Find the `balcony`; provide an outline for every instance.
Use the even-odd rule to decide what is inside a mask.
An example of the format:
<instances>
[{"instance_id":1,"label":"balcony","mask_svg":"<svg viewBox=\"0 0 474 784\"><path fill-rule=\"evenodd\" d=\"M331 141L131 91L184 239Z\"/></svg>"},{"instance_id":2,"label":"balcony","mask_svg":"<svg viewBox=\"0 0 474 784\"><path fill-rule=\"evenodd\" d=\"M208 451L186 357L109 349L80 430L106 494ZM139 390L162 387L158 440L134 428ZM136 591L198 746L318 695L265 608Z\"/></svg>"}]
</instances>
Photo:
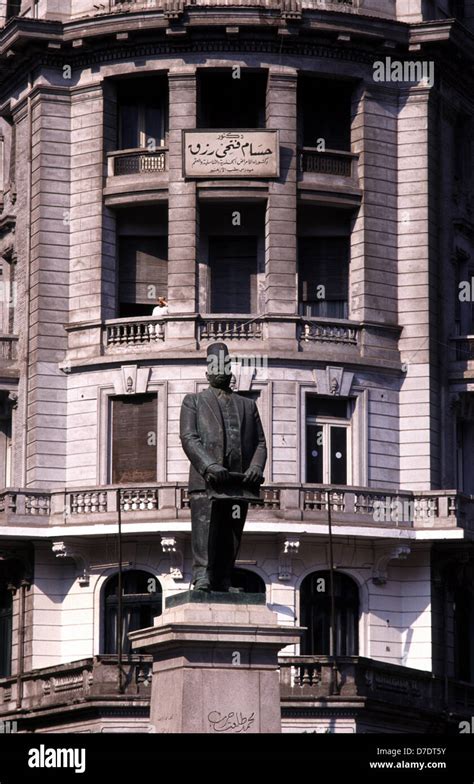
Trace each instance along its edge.
<instances>
[{"instance_id":1,"label":"balcony","mask_svg":"<svg viewBox=\"0 0 474 784\"><path fill-rule=\"evenodd\" d=\"M103 333L105 351L109 352L133 346L134 348L159 343L165 340L165 321L161 318L143 317L145 318L124 319L112 320L105 322Z\"/></svg>"},{"instance_id":2,"label":"balcony","mask_svg":"<svg viewBox=\"0 0 474 784\"><path fill-rule=\"evenodd\" d=\"M161 173L167 171L167 148L160 148L154 151L139 149L124 150L112 152L108 154L108 176L140 175Z\"/></svg>"},{"instance_id":3,"label":"balcony","mask_svg":"<svg viewBox=\"0 0 474 784\"><path fill-rule=\"evenodd\" d=\"M58 711L58 723L64 722L66 713L71 721L79 719L83 713L88 719L114 715L113 711L131 711L138 717L143 716L148 717L151 682L151 656L124 656L123 671L124 694L118 694L117 656L103 655L74 662L30 671L22 676L20 689L18 678L14 676L0 680L0 716L16 721L20 732L27 728L28 719L38 720L42 715L51 728L51 715Z\"/></svg>"},{"instance_id":4,"label":"balcony","mask_svg":"<svg viewBox=\"0 0 474 784\"><path fill-rule=\"evenodd\" d=\"M322 361L360 362L399 369L398 339L400 330L397 326L322 317L307 317L291 314L272 315L238 314L172 314L162 317L131 317L101 321L80 322L65 326L69 336L67 361L72 364L76 361L118 355L133 357L138 353L151 357L158 356L165 348L169 357L173 351L180 357L183 349L188 352L206 348L209 341L224 340L229 343L230 350L236 352L244 351L264 353L270 357L273 351L290 353L303 352Z\"/></svg>"},{"instance_id":5,"label":"balcony","mask_svg":"<svg viewBox=\"0 0 474 784\"><path fill-rule=\"evenodd\" d=\"M305 715L310 728L312 719L325 719L328 725L343 708L345 717L353 720L356 725L358 718L376 723L382 713L385 723L390 720L401 732L414 731L445 732L451 726L457 729L459 720L471 718L474 711L474 685L434 676L429 672L360 657L337 657L335 666L327 656L284 656L279 659L283 725L291 726L291 718ZM15 721L19 732L47 729L51 731L69 721L86 720L91 730L98 720L113 722L112 716L126 712L132 721L139 719L147 726L152 676L152 657L148 655L123 657L124 693L118 694L118 669L116 656L101 655L69 663L29 671L19 679L14 676L0 680L0 718Z\"/></svg>"},{"instance_id":6,"label":"balcony","mask_svg":"<svg viewBox=\"0 0 474 784\"><path fill-rule=\"evenodd\" d=\"M352 323L339 320L334 320L310 318L302 318L298 332L300 345L311 344L317 342L343 344L349 346L357 346L359 342L361 328L359 324Z\"/></svg>"},{"instance_id":7,"label":"balcony","mask_svg":"<svg viewBox=\"0 0 474 784\"><path fill-rule=\"evenodd\" d=\"M119 150L107 153L107 178L104 193L106 205L112 205L128 204L148 198L152 195L167 199L168 177L168 148L160 147L150 151L146 148Z\"/></svg>"},{"instance_id":8,"label":"balcony","mask_svg":"<svg viewBox=\"0 0 474 784\"><path fill-rule=\"evenodd\" d=\"M324 534L327 530L329 503L331 508L333 527L342 529L338 533L372 537L378 532L405 531L407 536L413 538L419 530L429 530L435 538L443 538L443 532L458 529L460 539L462 530L474 531L474 498L451 490L412 492L408 490L395 491L352 486L332 486L289 483L262 487L260 504L251 505L248 530L252 531L252 524L266 523L271 531L288 530L304 522L306 533ZM9 489L0 493L0 528L5 527L4 534L12 534L14 526L26 529L56 527L60 526L72 533L75 527L103 524L115 527L117 523L117 500L120 504L123 524L178 526L182 531L190 529L190 511L186 484L170 482L129 486L78 487L62 490Z\"/></svg>"},{"instance_id":9,"label":"balcony","mask_svg":"<svg viewBox=\"0 0 474 784\"><path fill-rule=\"evenodd\" d=\"M361 716L366 722L373 711L373 719L377 725L377 713L383 712L385 716L399 724L399 732L407 732L426 722L426 728L413 731L433 731L433 718L440 722L438 732L446 731L448 723L457 728L459 720L465 716L470 718L474 709L474 685L437 677L429 672L360 657L337 657L334 671L332 661L326 656L285 656L280 659L281 700L283 716L288 718L304 709L306 716L318 717L318 711L325 711L321 715L328 716L328 710L338 711L343 705L345 714L357 719L358 713L363 710Z\"/></svg>"},{"instance_id":10,"label":"balcony","mask_svg":"<svg viewBox=\"0 0 474 784\"><path fill-rule=\"evenodd\" d=\"M322 151L317 148L305 147L299 151L299 190L300 198L314 198L317 194L319 199L325 200L329 203L342 203L357 207L360 203L362 193L359 187L358 170L357 163L360 156L349 152L329 149Z\"/></svg>"}]
</instances>

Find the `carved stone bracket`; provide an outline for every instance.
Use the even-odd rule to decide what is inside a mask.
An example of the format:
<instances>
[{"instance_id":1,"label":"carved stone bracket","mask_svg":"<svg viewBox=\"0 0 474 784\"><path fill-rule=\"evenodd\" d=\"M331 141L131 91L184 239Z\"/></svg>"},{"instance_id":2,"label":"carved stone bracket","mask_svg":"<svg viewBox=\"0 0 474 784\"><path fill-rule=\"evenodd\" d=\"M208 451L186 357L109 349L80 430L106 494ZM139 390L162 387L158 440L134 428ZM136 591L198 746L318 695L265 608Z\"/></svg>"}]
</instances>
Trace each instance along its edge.
<instances>
[{"instance_id":1,"label":"carved stone bracket","mask_svg":"<svg viewBox=\"0 0 474 784\"><path fill-rule=\"evenodd\" d=\"M409 545L397 545L389 547L376 548L372 577L373 584L382 585L386 583L387 579L387 571L389 562L393 560L405 560L411 552L411 549Z\"/></svg>"},{"instance_id":2,"label":"carved stone bracket","mask_svg":"<svg viewBox=\"0 0 474 784\"><path fill-rule=\"evenodd\" d=\"M180 543L178 538L174 536L161 536L161 545L163 553L169 555L170 563L170 569L169 571L174 580L183 580L183 553L180 547Z\"/></svg>"},{"instance_id":3,"label":"carved stone bracket","mask_svg":"<svg viewBox=\"0 0 474 784\"><path fill-rule=\"evenodd\" d=\"M298 556L300 544L300 538L293 536L286 536L281 541L281 547L279 557L279 568L278 579L281 581L287 581L291 579L292 573L292 558Z\"/></svg>"},{"instance_id":4,"label":"carved stone bracket","mask_svg":"<svg viewBox=\"0 0 474 784\"><path fill-rule=\"evenodd\" d=\"M63 541L57 541L52 543L52 553L58 558L70 558L75 562L78 572L78 581L81 586L88 586L90 579L90 565L88 557L80 549L76 544Z\"/></svg>"}]
</instances>

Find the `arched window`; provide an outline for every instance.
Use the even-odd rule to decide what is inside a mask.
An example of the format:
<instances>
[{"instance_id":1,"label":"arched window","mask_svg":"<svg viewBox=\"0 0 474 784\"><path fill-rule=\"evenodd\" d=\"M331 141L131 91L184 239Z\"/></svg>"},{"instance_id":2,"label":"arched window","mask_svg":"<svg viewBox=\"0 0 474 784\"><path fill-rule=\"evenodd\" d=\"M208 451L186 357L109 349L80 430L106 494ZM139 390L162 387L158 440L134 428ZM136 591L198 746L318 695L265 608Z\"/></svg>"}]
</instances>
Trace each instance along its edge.
<instances>
[{"instance_id":1,"label":"arched window","mask_svg":"<svg viewBox=\"0 0 474 784\"><path fill-rule=\"evenodd\" d=\"M162 614L162 590L159 581L149 573L144 571L134 570L123 573L122 582L122 610L123 626L122 649L125 654L131 653L131 646L127 636L129 632L152 626L154 617ZM104 654L117 654L118 583L118 575L113 575L106 583L104 593Z\"/></svg>"},{"instance_id":2,"label":"arched window","mask_svg":"<svg viewBox=\"0 0 474 784\"><path fill-rule=\"evenodd\" d=\"M329 639L331 616L330 571L321 571L312 573L303 580L300 591L301 617L301 625L307 628L301 644L301 654L306 655L329 655L330 651ZM334 572L335 614L335 654L341 656L352 656L358 654L358 637L359 603L358 587L351 578L339 572Z\"/></svg>"},{"instance_id":3,"label":"arched window","mask_svg":"<svg viewBox=\"0 0 474 784\"><path fill-rule=\"evenodd\" d=\"M240 588L246 593L266 593L266 587L262 578L255 573L245 569L235 568L232 573L232 587Z\"/></svg>"},{"instance_id":4,"label":"arched window","mask_svg":"<svg viewBox=\"0 0 474 784\"><path fill-rule=\"evenodd\" d=\"M0 677L9 677L11 673L12 632L12 592L5 587L0 586Z\"/></svg>"}]
</instances>

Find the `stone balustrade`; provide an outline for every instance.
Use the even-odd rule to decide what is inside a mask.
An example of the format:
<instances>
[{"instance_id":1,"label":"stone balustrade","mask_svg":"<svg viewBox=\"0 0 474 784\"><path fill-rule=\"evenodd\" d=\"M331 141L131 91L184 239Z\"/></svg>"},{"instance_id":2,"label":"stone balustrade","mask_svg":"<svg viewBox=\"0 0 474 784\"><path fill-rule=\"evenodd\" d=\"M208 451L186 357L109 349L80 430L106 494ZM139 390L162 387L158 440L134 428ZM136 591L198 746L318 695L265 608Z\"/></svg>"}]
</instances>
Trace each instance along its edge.
<instances>
[{"instance_id":1,"label":"stone balustrade","mask_svg":"<svg viewBox=\"0 0 474 784\"><path fill-rule=\"evenodd\" d=\"M420 491L414 492L373 489L351 486L332 486L291 483L261 487L261 503L250 506L249 521L284 522L296 523L304 521L327 526L329 502L334 526L345 526L414 529L450 529L458 527L474 531L474 499L453 490ZM190 521L189 500L185 483L156 483L158 484L120 487L71 488L64 491L9 489L0 493L0 525L56 525L70 526L99 523L116 525L118 502L124 522L169 522L175 520Z\"/></svg>"}]
</instances>

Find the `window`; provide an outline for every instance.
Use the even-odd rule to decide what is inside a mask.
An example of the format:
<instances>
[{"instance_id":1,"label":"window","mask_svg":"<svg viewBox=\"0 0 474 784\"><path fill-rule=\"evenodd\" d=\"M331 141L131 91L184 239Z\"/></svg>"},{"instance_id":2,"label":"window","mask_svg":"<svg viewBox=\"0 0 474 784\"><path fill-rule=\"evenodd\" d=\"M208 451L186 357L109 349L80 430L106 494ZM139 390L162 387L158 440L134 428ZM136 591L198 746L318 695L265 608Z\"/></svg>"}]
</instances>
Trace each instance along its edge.
<instances>
[{"instance_id":1,"label":"window","mask_svg":"<svg viewBox=\"0 0 474 784\"><path fill-rule=\"evenodd\" d=\"M349 239L345 237L312 237L299 239L299 298L301 315L312 317L347 318L348 314L349 243Z\"/></svg>"},{"instance_id":2,"label":"window","mask_svg":"<svg viewBox=\"0 0 474 784\"><path fill-rule=\"evenodd\" d=\"M210 237L209 242L210 293L211 312L216 313L239 314L237 313L251 314L257 312L257 237Z\"/></svg>"},{"instance_id":3,"label":"window","mask_svg":"<svg viewBox=\"0 0 474 784\"><path fill-rule=\"evenodd\" d=\"M255 573L245 569L235 568L232 573L232 577L231 581L233 587L240 588L246 593L259 593L266 594L266 587L264 582L260 576Z\"/></svg>"},{"instance_id":4,"label":"window","mask_svg":"<svg viewBox=\"0 0 474 784\"><path fill-rule=\"evenodd\" d=\"M350 484L351 478L349 402L345 399L339 399L335 400L309 395L306 400L306 482L310 483L343 485Z\"/></svg>"},{"instance_id":5,"label":"window","mask_svg":"<svg viewBox=\"0 0 474 784\"><path fill-rule=\"evenodd\" d=\"M324 139L325 149L345 151L351 151L351 100L352 88L350 84L338 81L326 79L316 79L302 77L299 90L299 114L302 119L303 147L317 147L318 140Z\"/></svg>"},{"instance_id":6,"label":"window","mask_svg":"<svg viewBox=\"0 0 474 784\"><path fill-rule=\"evenodd\" d=\"M117 91L118 105L118 137L119 149L129 149L146 148L151 149L165 145L167 114L165 98L167 88L164 79L144 79L138 78L125 80L119 83Z\"/></svg>"},{"instance_id":7,"label":"window","mask_svg":"<svg viewBox=\"0 0 474 784\"><path fill-rule=\"evenodd\" d=\"M265 128L266 93L267 71L252 72L242 69L240 73L240 78L234 78L232 69L220 72L207 69L198 73L198 101L199 111L198 126L205 128Z\"/></svg>"},{"instance_id":8,"label":"window","mask_svg":"<svg viewBox=\"0 0 474 784\"><path fill-rule=\"evenodd\" d=\"M466 419L457 419L457 489L461 492L468 494L474 494L474 478L472 469L474 462L474 421L470 421Z\"/></svg>"},{"instance_id":9,"label":"window","mask_svg":"<svg viewBox=\"0 0 474 784\"><path fill-rule=\"evenodd\" d=\"M167 296L168 264L167 238L163 236L120 236L118 245L119 261L119 317L137 317L151 315L158 296Z\"/></svg>"},{"instance_id":10,"label":"window","mask_svg":"<svg viewBox=\"0 0 474 784\"><path fill-rule=\"evenodd\" d=\"M19 16L21 11L21 0L7 0L7 9L6 18L8 19L14 17Z\"/></svg>"},{"instance_id":11,"label":"window","mask_svg":"<svg viewBox=\"0 0 474 784\"><path fill-rule=\"evenodd\" d=\"M0 489L11 487L12 445L12 421L11 404L8 398L8 392L4 391L0 393Z\"/></svg>"},{"instance_id":12,"label":"window","mask_svg":"<svg viewBox=\"0 0 474 784\"><path fill-rule=\"evenodd\" d=\"M306 655L330 655L330 645L331 606L330 583L330 571L325 571L311 573L302 581L300 593L300 604L301 626L307 627L301 642L301 654ZM339 656L353 656L358 655L359 598L357 585L350 577L335 571L334 576L335 617L335 632L334 636L335 654Z\"/></svg>"},{"instance_id":13,"label":"window","mask_svg":"<svg viewBox=\"0 0 474 784\"><path fill-rule=\"evenodd\" d=\"M112 397L111 402L111 427L112 441L111 480L113 484L155 482L157 478L157 394L140 394L136 395Z\"/></svg>"},{"instance_id":14,"label":"window","mask_svg":"<svg viewBox=\"0 0 474 784\"><path fill-rule=\"evenodd\" d=\"M12 593L6 587L0 585L0 677L9 677L11 673L12 634Z\"/></svg>"},{"instance_id":15,"label":"window","mask_svg":"<svg viewBox=\"0 0 474 784\"><path fill-rule=\"evenodd\" d=\"M122 612L123 626L122 649L125 654L131 653L131 646L127 636L129 632L153 626L153 618L162 614L162 590L159 581L149 573L137 570L124 572L122 578ZM109 654L117 654L118 584L118 575L114 575L106 583L104 593L105 606L104 631L104 653Z\"/></svg>"}]
</instances>

